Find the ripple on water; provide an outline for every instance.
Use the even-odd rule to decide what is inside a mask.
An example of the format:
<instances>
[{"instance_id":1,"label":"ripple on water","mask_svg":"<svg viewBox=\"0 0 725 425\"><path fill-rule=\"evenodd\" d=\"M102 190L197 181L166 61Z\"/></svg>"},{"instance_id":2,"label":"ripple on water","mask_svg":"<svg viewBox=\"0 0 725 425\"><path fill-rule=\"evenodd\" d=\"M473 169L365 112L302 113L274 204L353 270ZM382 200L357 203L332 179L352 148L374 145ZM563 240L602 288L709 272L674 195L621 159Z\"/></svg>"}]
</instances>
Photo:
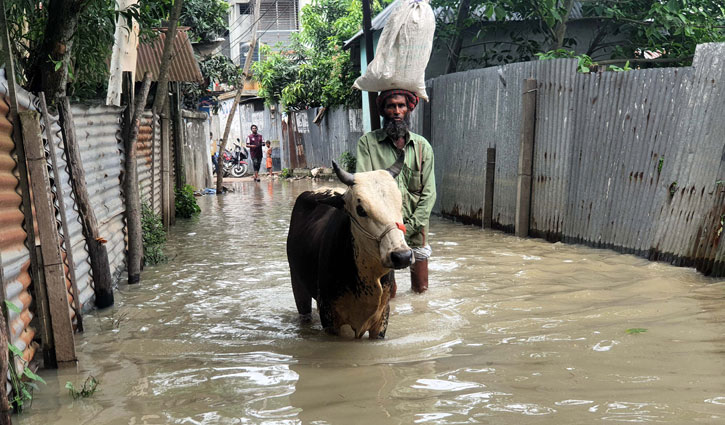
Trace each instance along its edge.
<instances>
[{"instance_id":1,"label":"ripple on water","mask_svg":"<svg viewBox=\"0 0 725 425\"><path fill-rule=\"evenodd\" d=\"M121 285L114 308L84 316L85 333L77 335L78 368L40 372L49 384L35 391L33 407L13 420L19 425L190 424L348 424L398 425L411 423L570 424L657 422L676 424L719 423L725 404L722 383L724 361L723 292L725 286L687 269L679 269L604 250L518 238L432 217L430 237L435 252L430 261L431 290L422 296L410 293L407 272L402 272L385 340L346 340L324 334L315 307L311 323L299 320L290 286L285 249L286 234L293 199L300 191L321 186L310 182L239 184L237 193L199 199L204 213L195 220L178 220L168 236L169 263L144 269L141 285ZM81 382L91 373L102 382L101 390L90 400L68 402L65 381ZM650 328L644 338L624 334L631 327Z\"/></svg>"}]
</instances>

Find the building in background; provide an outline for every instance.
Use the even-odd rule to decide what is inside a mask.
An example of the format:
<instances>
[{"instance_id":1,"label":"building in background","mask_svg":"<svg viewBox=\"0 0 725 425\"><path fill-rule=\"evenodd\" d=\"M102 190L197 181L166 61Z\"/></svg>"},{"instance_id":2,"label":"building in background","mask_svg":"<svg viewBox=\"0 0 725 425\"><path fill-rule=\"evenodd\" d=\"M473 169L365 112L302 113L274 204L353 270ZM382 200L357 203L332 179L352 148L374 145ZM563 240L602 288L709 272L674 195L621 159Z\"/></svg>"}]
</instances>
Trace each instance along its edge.
<instances>
[{"instance_id":1,"label":"building in background","mask_svg":"<svg viewBox=\"0 0 725 425\"><path fill-rule=\"evenodd\" d=\"M283 46L288 44L292 33L300 31L300 22L301 8L310 0L261 0L257 37L258 41L253 57L253 61L259 61L259 44L273 46L279 44ZM249 48L249 43L252 34L255 0L229 0L229 31L222 49L223 54L230 58L238 66L243 67Z\"/></svg>"}]
</instances>

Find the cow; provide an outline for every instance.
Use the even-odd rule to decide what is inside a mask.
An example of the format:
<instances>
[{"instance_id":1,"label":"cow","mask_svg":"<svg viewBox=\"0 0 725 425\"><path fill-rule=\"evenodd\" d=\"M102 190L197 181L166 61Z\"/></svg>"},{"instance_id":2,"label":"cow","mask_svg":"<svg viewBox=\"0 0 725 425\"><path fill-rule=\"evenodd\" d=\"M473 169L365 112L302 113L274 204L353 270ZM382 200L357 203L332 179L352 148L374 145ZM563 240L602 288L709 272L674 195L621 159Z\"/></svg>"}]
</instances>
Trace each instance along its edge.
<instances>
[{"instance_id":1,"label":"cow","mask_svg":"<svg viewBox=\"0 0 725 425\"><path fill-rule=\"evenodd\" d=\"M413 252L404 240L405 228L402 217L402 198L395 179L403 167L403 152L389 169L353 174L343 170L333 160L333 168L340 181L347 186L347 190L331 189L304 192L296 199L291 218L287 242L287 252L296 307L300 315L309 318L311 313L311 298L316 300L322 326L328 333L339 334L342 326L349 325L359 340L367 331L371 339L384 338L388 324L391 281L388 276L393 269L400 269L410 266L414 261Z\"/></svg>"}]
</instances>

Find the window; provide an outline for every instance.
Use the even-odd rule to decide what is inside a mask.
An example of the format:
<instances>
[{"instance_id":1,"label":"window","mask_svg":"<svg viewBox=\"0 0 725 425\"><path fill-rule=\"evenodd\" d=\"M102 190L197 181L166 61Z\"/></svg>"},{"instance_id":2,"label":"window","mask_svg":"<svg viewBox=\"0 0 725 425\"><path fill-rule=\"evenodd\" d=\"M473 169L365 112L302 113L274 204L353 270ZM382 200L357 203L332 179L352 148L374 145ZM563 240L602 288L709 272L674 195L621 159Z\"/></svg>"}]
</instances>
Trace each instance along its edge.
<instances>
[{"instance_id":1,"label":"window","mask_svg":"<svg viewBox=\"0 0 725 425\"><path fill-rule=\"evenodd\" d=\"M246 2L248 3L240 3L238 4L239 10L239 14L242 15L248 15L252 14L252 9L251 2Z\"/></svg>"}]
</instances>

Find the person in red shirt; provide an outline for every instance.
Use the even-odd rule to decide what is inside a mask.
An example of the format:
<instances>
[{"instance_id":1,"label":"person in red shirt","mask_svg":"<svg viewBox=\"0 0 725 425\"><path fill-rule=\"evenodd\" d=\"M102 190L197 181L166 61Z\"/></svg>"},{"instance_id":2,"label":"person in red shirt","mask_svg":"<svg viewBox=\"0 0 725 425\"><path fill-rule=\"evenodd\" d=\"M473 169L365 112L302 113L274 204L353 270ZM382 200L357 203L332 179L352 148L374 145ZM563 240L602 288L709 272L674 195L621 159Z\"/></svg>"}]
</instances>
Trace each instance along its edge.
<instances>
[{"instance_id":1,"label":"person in red shirt","mask_svg":"<svg viewBox=\"0 0 725 425\"><path fill-rule=\"evenodd\" d=\"M250 148L250 155L253 163L254 173L254 179L257 183L260 181L259 176L259 171L263 155L263 138L261 134L258 134L258 129L256 125L252 125L251 128L252 133L247 137L246 147Z\"/></svg>"}]
</instances>

